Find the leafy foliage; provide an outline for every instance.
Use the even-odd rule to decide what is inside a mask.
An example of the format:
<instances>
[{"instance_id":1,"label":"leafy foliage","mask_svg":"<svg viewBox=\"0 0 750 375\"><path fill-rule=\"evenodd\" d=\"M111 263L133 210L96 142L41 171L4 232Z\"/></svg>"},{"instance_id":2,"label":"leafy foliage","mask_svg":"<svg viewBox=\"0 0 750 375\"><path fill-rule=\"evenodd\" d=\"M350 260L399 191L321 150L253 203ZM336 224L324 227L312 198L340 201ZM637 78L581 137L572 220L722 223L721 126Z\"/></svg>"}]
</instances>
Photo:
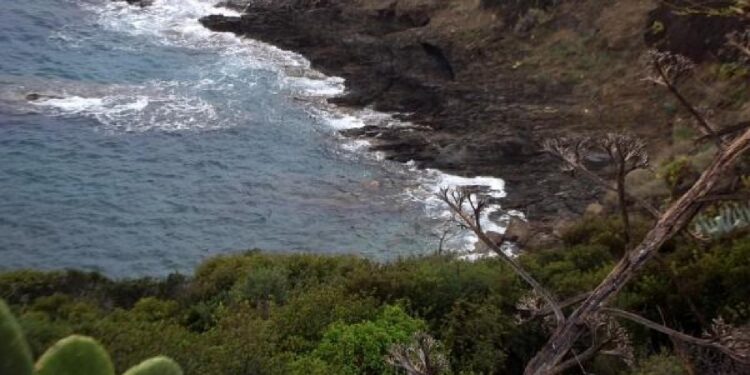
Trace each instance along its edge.
<instances>
[{"instance_id":1,"label":"leafy foliage","mask_svg":"<svg viewBox=\"0 0 750 375\"><path fill-rule=\"evenodd\" d=\"M81 374L94 375L115 375L115 369L108 353L100 343L90 337L78 335L70 335L61 339L44 352L34 365L32 365L32 355L19 325L3 299L0 299L0 350L0 368L2 374L25 375L77 375ZM147 360L128 370L125 375L182 375L182 371L179 365L168 357L158 356ZM64 296L56 295L36 305L45 307L50 305L43 302L51 301L56 302L67 300Z\"/></svg>"},{"instance_id":2,"label":"leafy foliage","mask_svg":"<svg viewBox=\"0 0 750 375\"><path fill-rule=\"evenodd\" d=\"M351 324L340 322L335 323L329 326L319 344L310 355L326 364L334 373L345 375L368 374L393 374L397 373L384 360L391 346L408 342L415 333L426 328L423 321L410 317L399 306L385 306L380 314L374 320Z\"/></svg>"},{"instance_id":3,"label":"leafy foliage","mask_svg":"<svg viewBox=\"0 0 750 375\"><path fill-rule=\"evenodd\" d=\"M0 274L0 296L10 302L35 357L62 338L76 333L95 337L108 349L117 371L122 372L159 353L174 359L187 373L224 374L396 374L399 370L384 361L393 343L409 344L417 331L431 335L441 349L453 374L519 374L547 336L541 320L518 324L516 304L529 291L503 263L491 258L468 263L445 256L429 256L397 260L382 264L354 257L306 255L268 255L257 251L211 259L199 267L193 278L175 276L162 280L130 280L117 282L89 273L16 271ZM619 306L657 321L678 322L681 329L699 335L708 328L701 323L720 316L732 324L741 325L750 321L750 237L741 233L723 238L706 250L690 242L675 241L663 249L661 258L614 301ZM518 260L561 299L577 295L602 280L625 249L620 220L600 218L583 220L566 231L562 248L526 251ZM673 356L652 354L671 350L671 343L637 326L624 325L632 335L641 374L672 370ZM590 363L589 371L604 374L629 372L602 358ZM633 237L642 235L642 226L635 222Z\"/></svg>"}]
</instances>

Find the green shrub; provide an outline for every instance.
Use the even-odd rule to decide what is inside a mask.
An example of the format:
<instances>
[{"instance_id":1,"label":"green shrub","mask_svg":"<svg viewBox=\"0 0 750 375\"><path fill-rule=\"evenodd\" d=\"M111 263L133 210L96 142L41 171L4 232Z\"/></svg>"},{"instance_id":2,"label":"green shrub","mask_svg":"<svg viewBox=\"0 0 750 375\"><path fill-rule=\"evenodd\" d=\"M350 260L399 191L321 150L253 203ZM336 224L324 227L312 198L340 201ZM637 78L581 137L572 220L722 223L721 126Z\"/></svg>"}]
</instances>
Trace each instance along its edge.
<instances>
[{"instance_id":1,"label":"green shrub","mask_svg":"<svg viewBox=\"0 0 750 375\"><path fill-rule=\"evenodd\" d=\"M271 301L278 303L283 303L286 299L288 291L288 280L285 270L278 268L263 267L255 269L247 274L244 278L238 280L233 289L233 295L236 300L248 300L257 303Z\"/></svg>"},{"instance_id":2,"label":"green shrub","mask_svg":"<svg viewBox=\"0 0 750 375\"><path fill-rule=\"evenodd\" d=\"M443 319L451 310L454 303L459 300L481 301L492 295L502 295L507 308L512 308L514 302L521 292L518 288L517 279L504 263L496 259L487 259L475 262L458 261L444 256L430 256L421 258L406 259L391 262L373 270L352 274L346 284L347 289L353 293L367 293L378 299L387 303L406 302L410 309L428 322L433 329L439 329Z\"/></svg>"},{"instance_id":3,"label":"green shrub","mask_svg":"<svg viewBox=\"0 0 750 375\"><path fill-rule=\"evenodd\" d=\"M638 368L631 375L687 375L688 373L680 362L677 357L667 354L659 354L647 358L646 360L639 364Z\"/></svg>"},{"instance_id":4,"label":"green shrub","mask_svg":"<svg viewBox=\"0 0 750 375\"><path fill-rule=\"evenodd\" d=\"M595 243L591 245L575 245L562 250L537 252L531 256L523 256L522 261L526 268L530 271L545 285L562 297L571 297L585 291L591 290L598 285L611 270L616 259L612 254L611 248L597 243L602 240L595 234L588 238L586 242Z\"/></svg>"},{"instance_id":5,"label":"green shrub","mask_svg":"<svg viewBox=\"0 0 750 375\"><path fill-rule=\"evenodd\" d=\"M97 338L108 350L119 373L158 353L172 357L190 374L298 374L397 373L383 361L383 355L394 342L410 341L414 331L424 331L442 342L455 374L521 374L524 366L550 334L538 320L517 325L515 304L530 289L498 258L467 262L444 256L427 256L396 260L380 264L353 257L305 255L271 255L254 252L208 260L191 280L176 276L163 280L110 281L94 274L61 272L41 273L23 271L0 274L0 291L13 295L11 303L35 357L59 340L75 332ZM653 261L612 303L656 321L677 322L682 331L698 334L706 330L697 314L708 320L718 316L735 325L747 324L750 312L750 236L740 231L704 247L680 238L662 248L659 261ZM520 262L561 299L594 288L624 252L620 222L615 217L581 221L572 227L560 248L529 251L520 255ZM637 353L654 353L671 345L668 339L626 322ZM599 358L588 368L599 373L612 375L622 370ZM647 226L634 219L634 237L640 236ZM650 358L640 369L646 372ZM258 299L270 302L259 306Z\"/></svg>"},{"instance_id":6,"label":"green shrub","mask_svg":"<svg viewBox=\"0 0 750 375\"><path fill-rule=\"evenodd\" d=\"M683 193L685 189L690 187L697 178L698 172L689 159L685 157L680 157L669 163L663 167L663 177L666 184L672 193L673 196L677 196Z\"/></svg>"},{"instance_id":7,"label":"green shrub","mask_svg":"<svg viewBox=\"0 0 750 375\"><path fill-rule=\"evenodd\" d=\"M283 308L279 308L271 318L276 331L284 338L282 345L285 349L296 352L311 350L321 338L329 325L335 322L355 323L374 318L378 311L378 301L370 297L361 297L349 294L339 286L327 286L294 295Z\"/></svg>"},{"instance_id":8,"label":"green shrub","mask_svg":"<svg viewBox=\"0 0 750 375\"><path fill-rule=\"evenodd\" d=\"M153 297L147 297L138 301L133 307L131 311L135 318L139 320L154 322L161 321L167 321L175 319L178 316L180 307L178 303L174 301L163 300Z\"/></svg>"},{"instance_id":9,"label":"green shrub","mask_svg":"<svg viewBox=\"0 0 750 375\"><path fill-rule=\"evenodd\" d=\"M310 356L326 363L336 374L347 375L370 374L396 374L395 370L385 363L384 358L391 346L398 343L407 343L414 333L425 329L426 325L423 321L411 317L398 306L386 306L374 320L351 324L340 322L332 324L326 331L320 343L313 351Z\"/></svg>"},{"instance_id":10,"label":"green shrub","mask_svg":"<svg viewBox=\"0 0 750 375\"><path fill-rule=\"evenodd\" d=\"M484 303L473 303L465 301L457 301L445 319L445 324L440 331L447 350L454 354L452 362L452 368L484 374L490 374L502 372L506 367L505 362L512 347L509 343L511 335L515 331L513 317L503 310L501 301L491 300Z\"/></svg>"}]
</instances>

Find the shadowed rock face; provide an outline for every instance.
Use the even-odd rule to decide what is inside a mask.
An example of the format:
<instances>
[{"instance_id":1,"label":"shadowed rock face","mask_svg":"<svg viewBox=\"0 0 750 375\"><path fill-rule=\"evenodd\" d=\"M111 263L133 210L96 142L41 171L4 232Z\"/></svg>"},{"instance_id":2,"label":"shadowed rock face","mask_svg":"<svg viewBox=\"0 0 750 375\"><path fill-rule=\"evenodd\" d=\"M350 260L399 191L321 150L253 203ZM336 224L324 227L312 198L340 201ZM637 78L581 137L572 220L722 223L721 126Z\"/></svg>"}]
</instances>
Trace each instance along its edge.
<instances>
[{"instance_id":1,"label":"shadowed rock face","mask_svg":"<svg viewBox=\"0 0 750 375\"><path fill-rule=\"evenodd\" d=\"M727 41L726 36L733 32L743 30L750 26L750 19L742 19L738 17L725 17L698 13L694 14L674 12L675 5L662 5L649 14L648 25L650 26L645 33L645 42L649 45L664 51L668 51L686 56L697 62L713 57L720 57ZM704 2L706 7L712 6L716 8L727 7L731 5L731 1Z\"/></svg>"},{"instance_id":2,"label":"shadowed rock face","mask_svg":"<svg viewBox=\"0 0 750 375\"><path fill-rule=\"evenodd\" d=\"M407 114L399 116L420 126L410 128L382 128L374 126L346 131L348 136L368 138L373 141L373 149L385 152L390 159L403 162L412 160L422 167L436 168L461 175L492 175L502 177L508 182L509 195L505 206L529 211L531 219L546 221L580 212L600 192L559 174L558 162L540 152L538 142L547 136L560 134L559 123L566 121L565 115L551 116L541 104L556 100L567 89L554 83L537 83L513 79L495 64L488 64L486 69L476 69L473 65L483 50L467 48L432 25L432 7L397 9L394 3L381 8L359 5L354 1L299 1L247 2L232 1L226 5L245 11L241 17L214 15L202 18L200 23L212 30L246 36L297 52L308 58L317 70L347 79L347 94L331 101L344 106L372 106L377 110Z\"/></svg>"}]
</instances>

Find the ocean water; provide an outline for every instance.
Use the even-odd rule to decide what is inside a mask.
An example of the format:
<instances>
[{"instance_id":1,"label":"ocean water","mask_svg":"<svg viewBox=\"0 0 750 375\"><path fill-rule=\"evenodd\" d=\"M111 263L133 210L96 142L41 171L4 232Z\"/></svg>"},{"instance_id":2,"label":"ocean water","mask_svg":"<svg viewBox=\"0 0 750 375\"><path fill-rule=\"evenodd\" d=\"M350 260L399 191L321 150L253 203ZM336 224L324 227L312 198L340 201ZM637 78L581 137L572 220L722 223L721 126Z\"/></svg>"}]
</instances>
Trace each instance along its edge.
<instances>
[{"instance_id":1,"label":"ocean water","mask_svg":"<svg viewBox=\"0 0 750 375\"><path fill-rule=\"evenodd\" d=\"M233 12L213 7L213 0L158 0L147 9L104 0L29 0L5 3L0 16L0 140L0 269L32 268L97 270L113 277L161 276L173 272L189 273L205 257L256 248L281 252L295 251L360 254L380 260L435 250L449 216L432 195L443 185L485 185L498 197L504 193L501 179L466 179L382 160L382 156L368 152L365 142L342 139L336 131L375 122L403 127L387 115L365 110L348 112L326 105L325 98L343 93L343 80L313 71L303 57L262 43L206 30L196 20L203 15ZM449 236L450 247L471 248L471 238L459 233ZM39 100L26 100L29 94L42 94Z\"/></svg>"}]
</instances>

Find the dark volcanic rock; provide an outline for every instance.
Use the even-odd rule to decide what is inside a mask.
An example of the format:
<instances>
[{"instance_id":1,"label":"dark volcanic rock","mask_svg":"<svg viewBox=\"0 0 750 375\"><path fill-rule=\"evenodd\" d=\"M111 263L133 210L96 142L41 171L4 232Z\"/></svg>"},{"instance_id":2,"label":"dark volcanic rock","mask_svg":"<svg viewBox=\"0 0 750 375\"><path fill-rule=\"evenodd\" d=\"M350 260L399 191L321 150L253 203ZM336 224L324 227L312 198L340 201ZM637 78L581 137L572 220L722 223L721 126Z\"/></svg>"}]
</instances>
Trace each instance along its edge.
<instances>
[{"instance_id":1,"label":"dark volcanic rock","mask_svg":"<svg viewBox=\"0 0 750 375\"><path fill-rule=\"evenodd\" d=\"M433 19L429 8L401 9L395 3L378 8L373 1L366 7L353 1L285 0L247 3L233 0L231 6L246 11L239 17L212 15L199 20L204 26L214 31L229 32L259 40L302 54L321 72L346 78L347 94L330 101L340 105L362 107L370 104L377 110L402 113L401 118L417 125L412 127L368 127L346 131L348 136L372 139L373 149L385 152L389 159L404 162L412 160L420 167L438 168L447 172L466 176L489 175L501 177L507 181L509 196L504 202L509 208L522 209L532 220L550 223L558 217L582 213L589 201L598 195L599 191L560 174L558 162L540 152L538 145L544 137L560 134L563 124L576 122L569 113L550 111L547 106L553 105L568 89L555 83L513 79L502 70L502 64L477 65L481 57L490 52L458 42L449 34L435 32Z\"/></svg>"},{"instance_id":2,"label":"dark volcanic rock","mask_svg":"<svg viewBox=\"0 0 750 375\"><path fill-rule=\"evenodd\" d=\"M708 57L718 56L725 47L727 40L726 36L732 32L744 30L750 26L750 19L743 19L739 17L724 17L711 14L706 14L686 12L674 12L676 4L663 4L649 14L649 26L644 37L647 44L664 51L668 51L686 56L696 61L701 61ZM706 9L726 7L732 5L727 1L714 1L704 5ZM691 5L683 0L678 4L686 7Z\"/></svg>"},{"instance_id":3,"label":"dark volcanic rock","mask_svg":"<svg viewBox=\"0 0 750 375\"><path fill-rule=\"evenodd\" d=\"M26 101L37 101L41 100L58 99L63 99L63 97L55 95L51 95L35 93L30 93L25 96Z\"/></svg>"},{"instance_id":4,"label":"dark volcanic rock","mask_svg":"<svg viewBox=\"0 0 750 375\"><path fill-rule=\"evenodd\" d=\"M128 3L129 4L139 6L143 8L143 7L147 7L153 5L154 1L155 0L114 0L117 1L124 1Z\"/></svg>"}]
</instances>

